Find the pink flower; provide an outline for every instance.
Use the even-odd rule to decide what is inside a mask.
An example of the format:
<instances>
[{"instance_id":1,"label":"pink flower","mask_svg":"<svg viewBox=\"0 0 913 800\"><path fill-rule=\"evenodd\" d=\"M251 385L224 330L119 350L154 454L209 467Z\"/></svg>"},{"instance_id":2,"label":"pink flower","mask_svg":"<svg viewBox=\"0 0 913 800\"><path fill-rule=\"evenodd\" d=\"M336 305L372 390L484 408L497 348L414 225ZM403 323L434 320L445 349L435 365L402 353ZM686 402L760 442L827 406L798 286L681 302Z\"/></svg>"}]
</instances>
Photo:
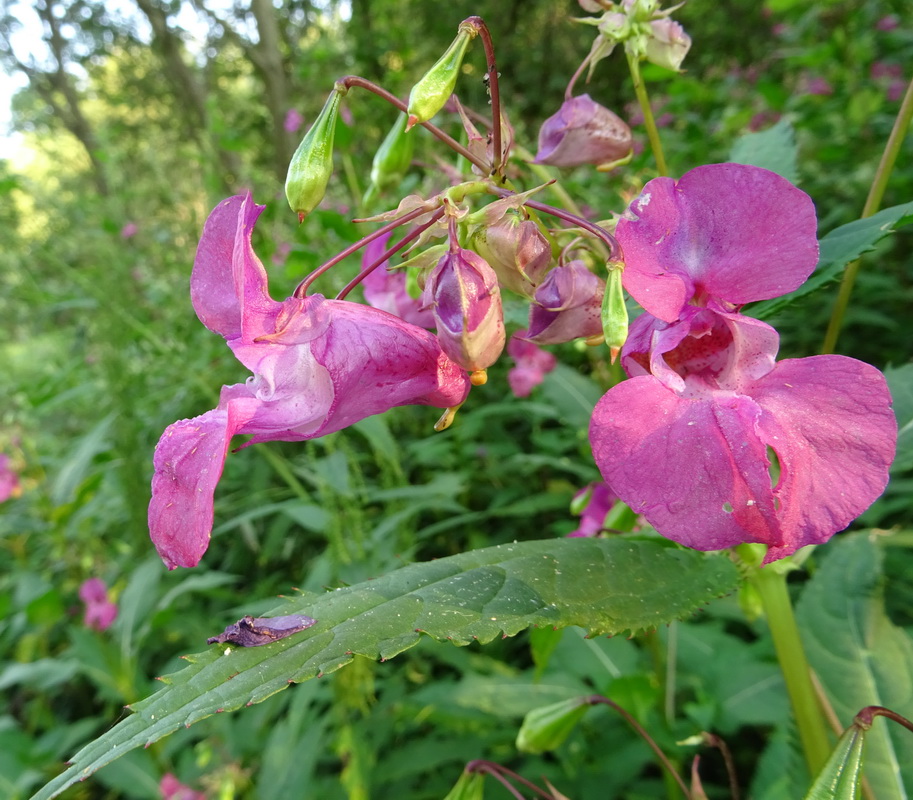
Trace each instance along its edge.
<instances>
[{"instance_id":1,"label":"pink flower","mask_svg":"<svg viewBox=\"0 0 913 800\"><path fill-rule=\"evenodd\" d=\"M521 398L529 396L533 388L542 383L545 375L553 370L557 363L555 356L521 337L526 337L526 331L518 331L511 338L507 346L507 352L514 360L516 365L508 371L508 382L513 393L516 397Z\"/></svg>"},{"instance_id":2,"label":"pink flower","mask_svg":"<svg viewBox=\"0 0 913 800\"><path fill-rule=\"evenodd\" d=\"M632 295L649 311L633 322L621 361L630 379L612 388L597 404L589 429L595 460L612 491L666 537L698 550L715 550L747 542L768 544L767 562L788 556L804 545L823 543L868 507L885 488L896 442L896 423L884 377L872 366L839 355L775 361L780 338L772 327L737 313L741 304L790 292L806 279L817 259L814 210L809 198L783 179L760 168L715 164L688 172L677 184L663 177L649 182L615 231L627 257L625 274Z\"/></svg>"},{"instance_id":3,"label":"pink flower","mask_svg":"<svg viewBox=\"0 0 913 800\"><path fill-rule=\"evenodd\" d=\"M17 497L21 494L21 489L18 476L14 470L10 467L10 460L8 455L0 453L0 502Z\"/></svg>"},{"instance_id":4,"label":"pink flower","mask_svg":"<svg viewBox=\"0 0 913 800\"><path fill-rule=\"evenodd\" d=\"M434 328L435 324L432 310L422 307L419 300L410 296L407 290L407 276L404 270L388 271L389 259L375 269L362 280L365 299L371 306L389 312L412 324L428 329ZM362 270L375 262L386 251L391 234L389 233L370 242L364 249L362 260Z\"/></svg>"},{"instance_id":5,"label":"pink flower","mask_svg":"<svg viewBox=\"0 0 913 800\"><path fill-rule=\"evenodd\" d=\"M825 78L818 76L806 77L805 84L805 93L809 95L814 95L823 96L832 95L834 90L830 83Z\"/></svg>"},{"instance_id":6,"label":"pink flower","mask_svg":"<svg viewBox=\"0 0 913 800\"><path fill-rule=\"evenodd\" d=\"M301 129L304 123L304 118L297 109L289 109L285 117L283 125L285 131L289 133L294 133Z\"/></svg>"},{"instance_id":7,"label":"pink flower","mask_svg":"<svg viewBox=\"0 0 913 800\"><path fill-rule=\"evenodd\" d=\"M876 29L880 31L886 32L894 30L898 28L900 23L898 17L895 15L891 14L880 18L876 23Z\"/></svg>"},{"instance_id":8,"label":"pink flower","mask_svg":"<svg viewBox=\"0 0 913 800\"><path fill-rule=\"evenodd\" d=\"M136 235L138 231L138 227L137 223L133 222L128 222L121 228L120 235L122 239L127 240L131 238Z\"/></svg>"},{"instance_id":9,"label":"pink flower","mask_svg":"<svg viewBox=\"0 0 913 800\"><path fill-rule=\"evenodd\" d=\"M584 165L607 166L622 159L630 153L632 146L631 131L627 124L613 112L593 101L587 93L564 101L558 112L544 122L539 133L538 148L535 163L561 167L574 167Z\"/></svg>"},{"instance_id":10,"label":"pink flower","mask_svg":"<svg viewBox=\"0 0 913 800\"><path fill-rule=\"evenodd\" d=\"M319 295L275 301L269 296L266 272L250 246L253 227L264 207L255 205L249 194L224 200L209 216L199 245L191 279L191 297L196 313L205 326L224 337L237 358L254 374L244 383L223 387L218 407L196 418L175 422L164 433L155 451L149 519L151 538L168 568L196 565L208 546L213 519L213 497L233 435L252 434L251 442L306 440L340 430L364 418L399 405L418 404L447 408L461 404L470 388L465 373L444 354L433 335L390 314L353 302L327 300Z\"/></svg>"},{"instance_id":11,"label":"pink flower","mask_svg":"<svg viewBox=\"0 0 913 800\"><path fill-rule=\"evenodd\" d=\"M100 631L106 630L116 619L118 611L117 605L110 601L107 588L102 580L98 578L91 578L82 583L79 590L79 597L86 606L83 622L85 626Z\"/></svg>"},{"instance_id":12,"label":"pink flower","mask_svg":"<svg viewBox=\"0 0 913 800\"><path fill-rule=\"evenodd\" d=\"M612 493L607 484L602 482L595 482L578 491L572 501L572 511L574 506L582 502L586 503L580 515L580 522L577 529L567 534L568 537L593 537L599 534L605 526L606 517L617 499Z\"/></svg>"},{"instance_id":13,"label":"pink flower","mask_svg":"<svg viewBox=\"0 0 913 800\"><path fill-rule=\"evenodd\" d=\"M172 773L166 773L162 778L159 785L159 789L161 793L162 800L206 800L205 794L201 792L196 792L189 787L183 784Z\"/></svg>"}]
</instances>

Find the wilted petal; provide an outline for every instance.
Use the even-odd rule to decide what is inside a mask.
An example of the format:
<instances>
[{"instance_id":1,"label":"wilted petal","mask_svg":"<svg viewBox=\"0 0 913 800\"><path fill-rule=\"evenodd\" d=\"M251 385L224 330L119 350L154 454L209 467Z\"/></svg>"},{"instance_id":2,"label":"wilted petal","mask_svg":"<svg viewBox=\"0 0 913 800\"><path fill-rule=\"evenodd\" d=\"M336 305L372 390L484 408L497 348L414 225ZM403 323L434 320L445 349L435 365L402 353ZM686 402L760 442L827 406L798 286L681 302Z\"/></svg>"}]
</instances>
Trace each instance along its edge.
<instances>
[{"instance_id":1,"label":"wilted petal","mask_svg":"<svg viewBox=\"0 0 913 800\"><path fill-rule=\"evenodd\" d=\"M571 341L577 338L600 336L602 332L601 309L605 282L593 274L581 261L574 261L565 266L553 268L537 290L530 311L527 339L538 344L551 344Z\"/></svg>"},{"instance_id":2,"label":"wilted petal","mask_svg":"<svg viewBox=\"0 0 913 800\"><path fill-rule=\"evenodd\" d=\"M592 100L589 95L584 94L565 101L557 113L544 122L539 133L539 143L535 163L561 167L574 167L584 165L600 166L610 164L626 157L632 150L631 131L627 124L613 112Z\"/></svg>"},{"instance_id":3,"label":"wilted petal","mask_svg":"<svg viewBox=\"0 0 913 800\"><path fill-rule=\"evenodd\" d=\"M814 269L818 255L815 210L810 197L783 178L762 168L733 164L715 164L692 169L677 182L665 177L651 180L618 223L615 234L625 253L624 285L637 302L656 317L673 323L690 299L712 298L734 305L780 296L798 288Z\"/></svg>"},{"instance_id":4,"label":"wilted petal","mask_svg":"<svg viewBox=\"0 0 913 800\"><path fill-rule=\"evenodd\" d=\"M650 21L651 36L647 39L645 55L648 61L662 67L679 72L682 63L691 46L691 38L684 30L680 24L667 17Z\"/></svg>"}]
</instances>

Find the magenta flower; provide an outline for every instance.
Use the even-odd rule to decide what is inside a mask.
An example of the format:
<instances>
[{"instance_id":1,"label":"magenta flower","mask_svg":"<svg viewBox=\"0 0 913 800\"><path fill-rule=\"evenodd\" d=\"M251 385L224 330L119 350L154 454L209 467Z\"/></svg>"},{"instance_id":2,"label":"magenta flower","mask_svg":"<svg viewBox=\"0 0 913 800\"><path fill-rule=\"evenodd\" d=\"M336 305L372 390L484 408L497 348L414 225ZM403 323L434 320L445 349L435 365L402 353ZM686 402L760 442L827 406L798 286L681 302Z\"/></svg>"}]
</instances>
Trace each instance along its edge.
<instances>
[{"instance_id":1,"label":"magenta flower","mask_svg":"<svg viewBox=\"0 0 913 800\"><path fill-rule=\"evenodd\" d=\"M83 623L86 627L101 631L105 631L115 621L118 611L117 605L110 601L106 585L100 578L91 578L82 583L79 590L79 597L86 606Z\"/></svg>"},{"instance_id":2,"label":"magenta flower","mask_svg":"<svg viewBox=\"0 0 913 800\"><path fill-rule=\"evenodd\" d=\"M574 506L582 502L586 503L580 515L580 522L577 529L567 534L568 537L593 537L599 534L605 526L606 517L617 499L605 482L595 482L578 491L572 501L572 511Z\"/></svg>"},{"instance_id":3,"label":"magenta flower","mask_svg":"<svg viewBox=\"0 0 913 800\"><path fill-rule=\"evenodd\" d=\"M539 133L538 148L535 163L561 167L573 167L585 165L608 166L626 157L632 150L632 138L630 129L626 123L613 112L592 100L588 93L565 100L558 112L543 123Z\"/></svg>"},{"instance_id":4,"label":"magenta flower","mask_svg":"<svg viewBox=\"0 0 913 800\"><path fill-rule=\"evenodd\" d=\"M304 125L304 118L298 110L294 109L289 109L286 114L283 125L285 131L289 133L295 133Z\"/></svg>"},{"instance_id":5,"label":"magenta flower","mask_svg":"<svg viewBox=\"0 0 913 800\"><path fill-rule=\"evenodd\" d=\"M896 442L896 422L884 376L873 367L839 355L775 361L780 338L772 327L736 312L741 303L785 294L804 282L817 257L812 201L788 182L760 168L716 164L691 171L677 185L665 177L650 182L616 229L626 255L625 279L633 296L650 311L634 321L621 361L631 378L613 388L596 404L589 435L598 467L614 493L668 538L698 550L716 550L751 541L768 545L767 562L788 556L804 545L823 543L868 507L885 488Z\"/></svg>"},{"instance_id":6,"label":"magenta flower","mask_svg":"<svg viewBox=\"0 0 913 800\"><path fill-rule=\"evenodd\" d=\"M204 793L195 791L188 786L182 783L171 773L166 773L161 779L159 785L159 790L161 794L162 800L207 800Z\"/></svg>"},{"instance_id":7,"label":"magenta flower","mask_svg":"<svg viewBox=\"0 0 913 800\"><path fill-rule=\"evenodd\" d=\"M527 340L539 344L550 344L568 342L578 338L598 336L602 334L601 307L606 283L590 271L582 261L572 261L568 265L553 268L537 290L530 310Z\"/></svg>"},{"instance_id":8,"label":"magenta flower","mask_svg":"<svg viewBox=\"0 0 913 800\"><path fill-rule=\"evenodd\" d=\"M816 217L813 203L806 194L778 175L760 168L734 164L717 164L694 168L678 181L663 177L650 180L619 221L615 232L625 254L624 287L652 315L673 323L688 302L704 306L711 298L731 309L749 302L776 297L794 290L806 280L817 262Z\"/></svg>"},{"instance_id":9,"label":"magenta flower","mask_svg":"<svg viewBox=\"0 0 913 800\"><path fill-rule=\"evenodd\" d=\"M526 331L518 331L512 336L507 345L507 352L514 360L516 365L508 371L508 382L513 393L516 397L521 398L529 396L533 388L542 383L544 376L555 368L557 361L553 354L542 349L521 337L526 337Z\"/></svg>"},{"instance_id":10,"label":"magenta flower","mask_svg":"<svg viewBox=\"0 0 913 800\"><path fill-rule=\"evenodd\" d=\"M10 467L10 459L8 455L0 453L0 503L12 498L17 497L21 494L21 489L18 476L14 470Z\"/></svg>"},{"instance_id":11,"label":"magenta flower","mask_svg":"<svg viewBox=\"0 0 913 800\"><path fill-rule=\"evenodd\" d=\"M127 222L122 228L120 232L121 239L127 240L133 237L137 234L139 229L137 223L133 222Z\"/></svg>"},{"instance_id":12,"label":"magenta flower","mask_svg":"<svg viewBox=\"0 0 913 800\"><path fill-rule=\"evenodd\" d=\"M407 278L404 270L388 271L389 260L382 264L365 277L362 282L365 299L370 305L399 317L407 322L428 329L434 328L435 324L432 310L422 307L419 300L410 296L406 288ZM391 232L371 241L365 248L362 260L362 269L365 269L381 257L387 248Z\"/></svg>"},{"instance_id":13,"label":"magenta flower","mask_svg":"<svg viewBox=\"0 0 913 800\"><path fill-rule=\"evenodd\" d=\"M223 387L218 407L196 418L175 422L164 433L155 451L149 519L151 538L168 568L196 565L208 546L213 519L213 495L233 435L252 434L251 442L306 440L337 431L361 419L399 405L422 404L445 408L460 405L470 388L465 374L442 352L435 336L390 314L352 302L328 300L319 295L275 301L269 296L266 272L251 248L252 229L264 207L255 205L249 194L224 200L210 215L199 244L191 280L191 298L197 314L206 327L222 335L236 356L254 375L245 383Z\"/></svg>"}]
</instances>

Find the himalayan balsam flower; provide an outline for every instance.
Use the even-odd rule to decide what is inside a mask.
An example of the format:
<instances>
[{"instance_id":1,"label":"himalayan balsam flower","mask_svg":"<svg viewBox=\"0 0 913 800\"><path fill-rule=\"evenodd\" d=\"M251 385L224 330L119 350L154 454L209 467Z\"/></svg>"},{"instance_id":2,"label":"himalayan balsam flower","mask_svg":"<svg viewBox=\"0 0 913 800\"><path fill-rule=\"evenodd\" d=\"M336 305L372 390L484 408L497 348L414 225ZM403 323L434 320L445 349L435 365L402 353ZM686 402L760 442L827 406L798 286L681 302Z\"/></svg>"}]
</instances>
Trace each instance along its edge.
<instances>
[{"instance_id":1,"label":"himalayan balsam flower","mask_svg":"<svg viewBox=\"0 0 913 800\"><path fill-rule=\"evenodd\" d=\"M136 222L127 222L122 228L120 232L121 239L127 240L133 238L137 233L139 228Z\"/></svg>"},{"instance_id":2,"label":"himalayan balsam flower","mask_svg":"<svg viewBox=\"0 0 913 800\"><path fill-rule=\"evenodd\" d=\"M12 498L17 497L21 494L21 490L18 476L15 471L11 468L9 456L5 454L0 453L0 503Z\"/></svg>"},{"instance_id":3,"label":"himalayan balsam flower","mask_svg":"<svg viewBox=\"0 0 913 800\"><path fill-rule=\"evenodd\" d=\"M607 484L603 482L596 482L581 489L574 497L572 501L572 511L577 503L585 502L586 504L580 513L580 522L577 529L567 534L568 537L593 537L600 533L605 525L606 517L617 499L612 493Z\"/></svg>"},{"instance_id":4,"label":"himalayan balsam flower","mask_svg":"<svg viewBox=\"0 0 913 800\"><path fill-rule=\"evenodd\" d=\"M101 631L105 631L115 621L118 611L116 604L110 601L107 588L102 580L98 578L91 578L82 583L79 590L79 597L86 606L83 623L86 627Z\"/></svg>"},{"instance_id":5,"label":"himalayan balsam flower","mask_svg":"<svg viewBox=\"0 0 913 800\"><path fill-rule=\"evenodd\" d=\"M248 443L307 440L339 430L369 416L399 405L422 404L446 408L460 405L470 388L465 374L442 352L434 335L385 312L352 302L328 300L319 295L275 301L269 296L266 272L250 246L253 227L264 207L255 205L249 194L224 200L209 216L199 245L191 279L191 297L196 313L205 326L224 337L237 358L254 374L245 383L223 387L218 406L205 414L169 425L156 448L149 515L150 536L168 568L196 565L208 546L213 519L213 494L233 435L254 434Z\"/></svg>"},{"instance_id":6,"label":"himalayan balsam flower","mask_svg":"<svg viewBox=\"0 0 913 800\"><path fill-rule=\"evenodd\" d=\"M289 133L295 133L304 125L304 118L298 110L294 109L289 109L286 114L283 126L285 131Z\"/></svg>"},{"instance_id":7,"label":"himalayan balsam flower","mask_svg":"<svg viewBox=\"0 0 913 800\"><path fill-rule=\"evenodd\" d=\"M632 136L629 126L613 112L592 100L587 93L564 101L558 112L544 122L539 133L538 148L535 163L561 167L573 167L585 165L609 166L629 155L632 149Z\"/></svg>"},{"instance_id":8,"label":"himalayan balsam flower","mask_svg":"<svg viewBox=\"0 0 913 800\"><path fill-rule=\"evenodd\" d=\"M817 262L814 211L810 198L779 176L758 168L736 165L713 165L692 170L677 183L663 177L649 182L615 231L626 255L625 285L648 312L635 320L621 359L630 379L612 388L596 405L589 433L597 465L614 493L666 537L698 550L716 550L751 541L768 545L767 562L788 556L803 546L825 542L869 506L885 488L896 441L896 424L885 379L875 368L844 356L825 356L774 361L780 340L773 327L737 313L743 303L784 294L802 284Z\"/></svg>"},{"instance_id":9,"label":"himalayan balsam flower","mask_svg":"<svg viewBox=\"0 0 913 800\"><path fill-rule=\"evenodd\" d=\"M159 790L161 794L162 800L206 800L205 794L195 791L188 786L180 782L177 777L170 773L166 773L160 781Z\"/></svg>"},{"instance_id":10,"label":"himalayan balsam flower","mask_svg":"<svg viewBox=\"0 0 913 800\"><path fill-rule=\"evenodd\" d=\"M533 388L542 383L546 374L552 371L557 363L556 357L551 353L524 339L527 331L518 331L511 338L507 346L507 352L514 360L516 365L508 371L508 383L514 395L520 399L529 396Z\"/></svg>"}]
</instances>

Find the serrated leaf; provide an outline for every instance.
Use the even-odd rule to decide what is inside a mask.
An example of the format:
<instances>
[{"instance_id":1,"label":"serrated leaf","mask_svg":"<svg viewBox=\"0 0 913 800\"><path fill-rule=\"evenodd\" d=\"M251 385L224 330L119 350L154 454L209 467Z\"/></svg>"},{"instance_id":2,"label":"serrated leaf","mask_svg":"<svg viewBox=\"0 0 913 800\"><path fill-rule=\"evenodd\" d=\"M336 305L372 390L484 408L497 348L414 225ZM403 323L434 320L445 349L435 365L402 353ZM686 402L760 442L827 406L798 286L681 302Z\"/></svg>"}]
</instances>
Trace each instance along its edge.
<instances>
[{"instance_id":1,"label":"serrated leaf","mask_svg":"<svg viewBox=\"0 0 913 800\"><path fill-rule=\"evenodd\" d=\"M867 218L856 220L833 230L820 240L819 261L810 278L795 291L785 296L752 304L749 308L750 315L763 319L782 309L799 298L809 294L840 278L845 266L863 254L873 249L876 243L899 227L913 219L913 201L885 209Z\"/></svg>"},{"instance_id":2,"label":"serrated leaf","mask_svg":"<svg viewBox=\"0 0 913 800\"><path fill-rule=\"evenodd\" d=\"M306 614L318 620L315 626L292 637L258 648L219 647L188 657L192 665L168 677L168 685L153 696L131 706L134 712L77 754L69 768L35 795L33 800L47 800L132 749L150 743L213 714L260 702L294 682L300 682L338 669L359 656L388 659L416 644L422 633L460 645L475 641L486 643L498 636L511 636L532 625L581 626L592 635L613 634L655 627L690 613L716 597L735 590L738 574L729 558L671 547L661 541L618 538L602 540L562 539L507 544L406 567L375 580L286 603L272 614Z\"/></svg>"},{"instance_id":3,"label":"serrated leaf","mask_svg":"<svg viewBox=\"0 0 913 800\"><path fill-rule=\"evenodd\" d=\"M729 160L735 163L761 167L775 172L793 183L798 183L797 153L798 151L793 126L785 118L764 131L745 134L735 142L730 152Z\"/></svg>"},{"instance_id":4,"label":"serrated leaf","mask_svg":"<svg viewBox=\"0 0 913 800\"><path fill-rule=\"evenodd\" d=\"M805 589L797 606L797 618L809 659L841 723L848 726L861 709L870 705L886 706L907 717L913 716L913 643L908 635L887 618L880 593L882 553L868 533L837 538L829 546L826 558ZM878 800L900 800L907 797L904 786L913 786L913 736L895 726L877 724L867 733L865 774Z\"/></svg>"}]
</instances>

